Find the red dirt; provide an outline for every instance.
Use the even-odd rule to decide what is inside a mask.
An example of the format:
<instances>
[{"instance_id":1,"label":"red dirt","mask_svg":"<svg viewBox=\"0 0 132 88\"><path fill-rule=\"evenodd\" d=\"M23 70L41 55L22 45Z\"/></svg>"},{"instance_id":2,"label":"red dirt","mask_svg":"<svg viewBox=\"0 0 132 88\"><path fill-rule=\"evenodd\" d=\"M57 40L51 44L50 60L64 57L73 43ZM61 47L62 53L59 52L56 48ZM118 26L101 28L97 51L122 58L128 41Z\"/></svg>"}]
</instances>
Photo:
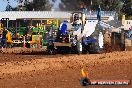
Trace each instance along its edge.
<instances>
[{"instance_id":1,"label":"red dirt","mask_svg":"<svg viewBox=\"0 0 132 88\"><path fill-rule=\"evenodd\" d=\"M0 54L0 88L79 88L83 88L80 84L81 74L81 70L83 66L89 73L90 80L91 79L100 79L104 80L111 79L109 80L115 79L113 80L124 79L128 79L132 80L132 51L125 51L123 52L114 52L101 54L73 55L53 55L25 55L5 54ZM90 88L132 88L132 84L127 86L90 86Z\"/></svg>"}]
</instances>

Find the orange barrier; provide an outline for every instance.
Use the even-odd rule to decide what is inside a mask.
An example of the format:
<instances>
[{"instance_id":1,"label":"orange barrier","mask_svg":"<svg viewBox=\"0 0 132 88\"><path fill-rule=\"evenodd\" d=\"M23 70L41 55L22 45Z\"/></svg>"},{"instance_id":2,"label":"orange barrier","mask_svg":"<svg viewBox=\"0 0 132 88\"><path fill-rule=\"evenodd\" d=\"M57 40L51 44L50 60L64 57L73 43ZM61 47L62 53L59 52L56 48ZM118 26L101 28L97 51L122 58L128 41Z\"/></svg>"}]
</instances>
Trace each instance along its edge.
<instances>
[{"instance_id":1,"label":"orange barrier","mask_svg":"<svg viewBox=\"0 0 132 88\"><path fill-rule=\"evenodd\" d=\"M83 67L81 71L83 77L86 78L84 77L88 78L88 73L84 71Z\"/></svg>"},{"instance_id":2,"label":"orange barrier","mask_svg":"<svg viewBox=\"0 0 132 88\"><path fill-rule=\"evenodd\" d=\"M26 48L26 43L25 36L23 36L23 47Z\"/></svg>"}]
</instances>

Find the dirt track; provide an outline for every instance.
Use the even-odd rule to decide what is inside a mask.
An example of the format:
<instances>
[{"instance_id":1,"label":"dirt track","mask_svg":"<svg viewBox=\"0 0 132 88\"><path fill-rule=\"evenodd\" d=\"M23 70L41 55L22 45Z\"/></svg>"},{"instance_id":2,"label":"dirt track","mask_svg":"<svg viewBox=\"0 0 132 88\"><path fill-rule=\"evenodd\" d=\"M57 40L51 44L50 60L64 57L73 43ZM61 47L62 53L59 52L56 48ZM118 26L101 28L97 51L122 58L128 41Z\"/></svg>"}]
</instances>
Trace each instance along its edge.
<instances>
[{"instance_id":1,"label":"dirt track","mask_svg":"<svg viewBox=\"0 0 132 88\"><path fill-rule=\"evenodd\" d=\"M80 55L57 55L53 56L45 55L25 55L5 54L0 54L0 88L81 88L80 81L81 77L81 70L83 66L89 73L90 79L117 79L128 79L132 80L132 51L125 51L123 52L116 52L100 54ZM127 86L90 86L90 88L132 88L132 84Z\"/></svg>"}]
</instances>

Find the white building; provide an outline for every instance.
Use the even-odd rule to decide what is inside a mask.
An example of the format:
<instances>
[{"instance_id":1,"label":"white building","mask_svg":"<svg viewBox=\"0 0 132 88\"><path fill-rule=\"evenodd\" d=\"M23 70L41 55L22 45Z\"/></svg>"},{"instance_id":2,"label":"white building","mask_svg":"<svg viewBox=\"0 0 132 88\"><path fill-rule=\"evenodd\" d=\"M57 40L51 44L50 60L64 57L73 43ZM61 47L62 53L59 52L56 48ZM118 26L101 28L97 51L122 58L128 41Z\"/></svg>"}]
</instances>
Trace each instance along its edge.
<instances>
[{"instance_id":1,"label":"white building","mask_svg":"<svg viewBox=\"0 0 132 88\"><path fill-rule=\"evenodd\" d=\"M68 12L58 11L2 11L4 12L0 12L0 19L5 18L9 18L9 20L24 19L61 19L59 18L64 19L70 19L71 13L73 12L70 12L66 11ZM109 18L114 16L115 14L115 12L102 11L101 16L103 17L101 18L109 19ZM91 14L89 13L88 12L86 16L89 18L96 19L97 15L97 12L92 12Z\"/></svg>"},{"instance_id":2,"label":"white building","mask_svg":"<svg viewBox=\"0 0 132 88\"><path fill-rule=\"evenodd\" d=\"M24 19L58 19L59 18L66 19L70 18L71 14L68 12L58 12L54 11L56 12L52 11L2 11L4 12L0 12L0 19L5 18L9 18L9 20Z\"/></svg>"}]
</instances>

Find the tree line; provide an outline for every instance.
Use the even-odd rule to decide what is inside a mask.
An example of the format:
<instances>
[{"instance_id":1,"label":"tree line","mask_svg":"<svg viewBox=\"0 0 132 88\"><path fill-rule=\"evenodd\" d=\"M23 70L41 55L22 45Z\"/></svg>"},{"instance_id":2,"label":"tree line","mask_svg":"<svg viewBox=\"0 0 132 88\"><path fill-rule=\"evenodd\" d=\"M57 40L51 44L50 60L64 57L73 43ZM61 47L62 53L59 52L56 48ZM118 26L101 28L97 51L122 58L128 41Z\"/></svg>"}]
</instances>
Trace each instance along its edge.
<instances>
[{"instance_id":1,"label":"tree line","mask_svg":"<svg viewBox=\"0 0 132 88\"><path fill-rule=\"evenodd\" d=\"M80 4L85 4L87 7L89 11L89 9L92 10L96 10L100 4L102 10L105 11L116 11L119 15L123 15L123 14L127 16L125 17L131 17L132 15L132 0L61 0L63 4L61 4L59 5L62 11L76 11L80 9ZM11 6L9 1L11 0L3 0L8 2L7 8L6 6L6 11L16 11L20 10L29 11L42 11L51 10L52 6L49 1L50 0L13 0L16 1L21 5L19 5L15 8L11 8L13 7ZM51 0L54 1L56 0Z\"/></svg>"}]
</instances>

